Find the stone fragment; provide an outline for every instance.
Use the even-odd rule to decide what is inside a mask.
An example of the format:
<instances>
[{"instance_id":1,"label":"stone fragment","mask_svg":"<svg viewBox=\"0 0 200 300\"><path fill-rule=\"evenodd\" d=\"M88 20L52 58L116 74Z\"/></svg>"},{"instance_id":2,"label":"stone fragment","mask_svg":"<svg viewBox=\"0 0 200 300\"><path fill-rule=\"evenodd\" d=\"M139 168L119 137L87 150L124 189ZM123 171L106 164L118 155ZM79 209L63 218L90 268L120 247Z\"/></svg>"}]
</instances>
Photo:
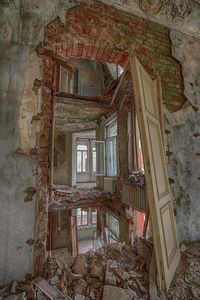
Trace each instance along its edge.
<instances>
[{"instance_id":1,"label":"stone fragment","mask_svg":"<svg viewBox=\"0 0 200 300\"><path fill-rule=\"evenodd\" d=\"M194 287L192 287L191 290L193 297L197 299L200 299L200 288Z\"/></svg>"},{"instance_id":2,"label":"stone fragment","mask_svg":"<svg viewBox=\"0 0 200 300\"><path fill-rule=\"evenodd\" d=\"M34 285L42 291L49 299L53 300L62 298L63 295L62 294L56 287L57 286L51 286L44 278L40 277L37 278L33 280Z\"/></svg>"},{"instance_id":3,"label":"stone fragment","mask_svg":"<svg viewBox=\"0 0 200 300\"><path fill-rule=\"evenodd\" d=\"M75 296L75 300L85 300L85 296L80 294L78 294Z\"/></svg>"},{"instance_id":4,"label":"stone fragment","mask_svg":"<svg viewBox=\"0 0 200 300\"><path fill-rule=\"evenodd\" d=\"M87 264L86 260L86 256L82 254L81 254L77 256L74 266L73 265L73 270L75 274L80 274L84 275L86 271Z\"/></svg>"},{"instance_id":5,"label":"stone fragment","mask_svg":"<svg viewBox=\"0 0 200 300\"><path fill-rule=\"evenodd\" d=\"M4 298L6 300L25 300L26 298L26 294L27 293L23 292L22 293L10 295Z\"/></svg>"},{"instance_id":6,"label":"stone fragment","mask_svg":"<svg viewBox=\"0 0 200 300\"><path fill-rule=\"evenodd\" d=\"M128 272L125 271L120 269L116 269L115 271L119 279L123 282L128 281L130 277L128 273Z\"/></svg>"},{"instance_id":7,"label":"stone fragment","mask_svg":"<svg viewBox=\"0 0 200 300\"><path fill-rule=\"evenodd\" d=\"M105 276L105 284L112 285L116 286L117 282L117 280L112 271L109 270L107 266L107 268Z\"/></svg>"},{"instance_id":8,"label":"stone fragment","mask_svg":"<svg viewBox=\"0 0 200 300\"><path fill-rule=\"evenodd\" d=\"M104 287L103 295L103 299L106 300L132 300L136 299L136 293L133 291L129 289L124 289L112 286L106 285Z\"/></svg>"},{"instance_id":9,"label":"stone fragment","mask_svg":"<svg viewBox=\"0 0 200 300\"><path fill-rule=\"evenodd\" d=\"M82 295L83 293L84 295L87 288L87 284L88 285L86 281L87 280L81 279L78 281L77 282L77 283L74 289L75 295L80 294Z\"/></svg>"},{"instance_id":10,"label":"stone fragment","mask_svg":"<svg viewBox=\"0 0 200 300\"><path fill-rule=\"evenodd\" d=\"M104 277L104 266L102 262L103 261L99 259L95 259L95 261L94 259L91 267L91 274L93 277L97 277L101 279Z\"/></svg>"},{"instance_id":11,"label":"stone fragment","mask_svg":"<svg viewBox=\"0 0 200 300\"><path fill-rule=\"evenodd\" d=\"M54 276L49 279L49 283L52 285L56 285L59 281L59 279L58 275L56 275Z\"/></svg>"},{"instance_id":12,"label":"stone fragment","mask_svg":"<svg viewBox=\"0 0 200 300\"><path fill-rule=\"evenodd\" d=\"M186 251L187 249L186 245L182 243L180 249L181 254L182 253Z\"/></svg>"},{"instance_id":13,"label":"stone fragment","mask_svg":"<svg viewBox=\"0 0 200 300\"><path fill-rule=\"evenodd\" d=\"M16 292L17 282L14 280L11 287L10 292L13 294L17 293Z\"/></svg>"},{"instance_id":14,"label":"stone fragment","mask_svg":"<svg viewBox=\"0 0 200 300\"><path fill-rule=\"evenodd\" d=\"M63 270L65 268L66 270L70 270L70 267L73 265L74 261L73 257L70 254L67 250L63 251L60 251L55 254L55 258L58 265L61 270Z\"/></svg>"},{"instance_id":15,"label":"stone fragment","mask_svg":"<svg viewBox=\"0 0 200 300\"><path fill-rule=\"evenodd\" d=\"M28 284L21 282L22 283L18 283L16 288L18 289L16 290L24 291L28 293L30 291L31 287L31 286L32 285Z\"/></svg>"}]
</instances>

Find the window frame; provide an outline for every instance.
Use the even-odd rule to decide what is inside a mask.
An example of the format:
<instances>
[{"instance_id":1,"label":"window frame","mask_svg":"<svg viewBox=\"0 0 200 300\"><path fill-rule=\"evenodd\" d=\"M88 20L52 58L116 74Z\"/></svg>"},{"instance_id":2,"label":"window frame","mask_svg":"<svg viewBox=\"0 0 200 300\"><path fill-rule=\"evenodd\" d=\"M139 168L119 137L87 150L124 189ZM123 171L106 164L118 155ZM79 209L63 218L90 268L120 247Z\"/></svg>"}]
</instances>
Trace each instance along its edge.
<instances>
[{"instance_id":1,"label":"window frame","mask_svg":"<svg viewBox=\"0 0 200 300\"><path fill-rule=\"evenodd\" d=\"M87 156L85 160L86 160L86 162L89 157L89 145L88 143L81 140L77 140L76 147L76 173L79 174L84 174L88 173L87 167L87 163L85 163L85 172L83 169L83 165L84 165L83 161L84 157L83 158L85 151L87 154ZM78 152L81 153L81 169L79 172L78 167ZM87 149L88 150L79 150L77 149L79 145L86 145Z\"/></svg>"},{"instance_id":2,"label":"window frame","mask_svg":"<svg viewBox=\"0 0 200 300\"><path fill-rule=\"evenodd\" d=\"M92 228L97 226L97 209L95 210L90 208L86 209L78 208L76 210L76 224L77 228ZM86 211L87 225L84 221L85 216L85 213ZM95 216L96 221L94 223L94 214L96 217ZM81 212L80 213L80 214L77 213ZM79 221L80 218L80 223Z\"/></svg>"},{"instance_id":3,"label":"window frame","mask_svg":"<svg viewBox=\"0 0 200 300\"><path fill-rule=\"evenodd\" d=\"M118 134L118 127L117 116L116 116L111 119L105 124L105 166L106 176L109 177L116 177L118 174L118 138L117 140ZM115 155L115 168L114 168L116 172L112 173L109 172L109 163L110 163L108 159L109 159L108 151L109 151L108 147L108 143L116 142L115 143L116 152ZM117 126L117 130L116 135L109 136L109 132L107 132L111 129L109 127L113 126L115 125Z\"/></svg>"}]
</instances>

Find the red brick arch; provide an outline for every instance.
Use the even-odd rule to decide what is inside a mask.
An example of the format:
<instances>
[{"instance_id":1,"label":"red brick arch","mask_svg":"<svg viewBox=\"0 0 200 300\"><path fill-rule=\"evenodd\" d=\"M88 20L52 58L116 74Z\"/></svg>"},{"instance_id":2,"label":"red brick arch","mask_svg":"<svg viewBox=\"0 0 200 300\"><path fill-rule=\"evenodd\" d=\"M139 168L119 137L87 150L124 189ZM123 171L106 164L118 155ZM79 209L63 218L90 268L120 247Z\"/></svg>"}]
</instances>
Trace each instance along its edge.
<instances>
[{"instance_id":1,"label":"red brick arch","mask_svg":"<svg viewBox=\"0 0 200 300\"><path fill-rule=\"evenodd\" d=\"M126 62L129 55L133 53L137 56L148 72L155 75L159 74L162 79L162 90L163 98L169 110L173 111L177 110L185 103L186 99L183 94L183 83L181 67L177 60L172 57L171 52L171 42L169 36L169 30L155 23L138 18L126 13L121 12L114 8L95 1L88 1L69 10L66 14L65 25L57 18L48 24L44 30L44 44L50 45L54 52L65 57L88 58L111 63L119 64L123 66ZM36 238L35 249L35 274L44 275L45 271L46 257L46 247L49 191L50 183L50 167L51 161L49 149L51 142L51 130L53 110L53 98L54 92L53 88L54 68L54 63L51 58L43 56L43 63L42 100L42 113L40 117L41 126L40 131L41 136L46 137L45 144L39 143L38 148L38 168L37 201Z\"/></svg>"},{"instance_id":2,"label":"red brick arch","mask_svg":"<svg viewBox=\"0 0 200 300\"><path fill-rule=\"evenodd\" d=\"M140 61L150 74L160 75L162 79L163 98L169 110L176 111L185 103L186 99L183 93L183 83L181 67L177 60L171 56L171 42L169 36L169 29L157 24L120 11L115 8L106 5L95 1L89 1L78 5L66 12L65 24L62 23L59 18L55 19L46 26L44 32L45 40L52 48L56 53L65 57L89 58L117 64L124 65L129 55L133 53L136 54Z\"/></svg>"},{"instance_id":3,"label":"red brick arch","mask_svg":"<svg viewBox=\"0 0 200 300\"><path fill-rule=\"evenodd\" d=\"M116 51L110 47L103 47L96 45L87 45L80 43L76 43L72 42L70 46L66 45L62 43L58 43L54 45L52 45L52 47L55 53L65 57L80 58L88 59L92 59L105 62L118 64L122 66L124 66L126 62L129 55L129 53L125 51Z\"/></svg>"}]
</instances>

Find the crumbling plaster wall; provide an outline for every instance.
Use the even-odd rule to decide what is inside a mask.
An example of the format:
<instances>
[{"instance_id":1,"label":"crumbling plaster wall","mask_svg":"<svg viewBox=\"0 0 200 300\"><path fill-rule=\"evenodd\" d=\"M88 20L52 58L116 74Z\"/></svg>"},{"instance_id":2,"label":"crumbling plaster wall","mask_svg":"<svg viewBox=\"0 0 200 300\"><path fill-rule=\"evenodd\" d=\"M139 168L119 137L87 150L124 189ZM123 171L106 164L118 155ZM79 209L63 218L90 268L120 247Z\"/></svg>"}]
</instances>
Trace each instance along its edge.
<instances>
[{"instance_id":1,"label":"crumbling plaster wall","mask_svg":"<svg viewBox=\"0 0 200 300\"><path fill-rule=\"evenodd\" d=\"M0 259L0 284L8 281L12 278L22 278L26 272L32 272L33 254L33 246L29 245L27 241L34 238L35 218L35 199L30 202L24 202L25 194L27 187L36 185L36 163L28 156L15 153L15 151L20 145L19 114L20 102L22 98L26 71L30 56L30 48L13 44L1 43L0 52L0 141L0 150L1 154L0 163L1 174L0 179L0 188L1 192L0 207L0 230L1 234Z\"/></svg>"},{"instance_id":2,"label":"crumbling plaster wall","mask_svg":"<svg viewBox=\"0 0 200 300\"><path fill-rule=\"evenodd\" d=\"M27 272L32 272L33 268L34 243L35 227L35 214L36 200L28 202L23 202L26 195L25 190L30 186L36 187L37 166L36 160L27 155L29 149L33 148L34 140L30 128L24 128L28 123L29 118L33 113L32 109L35 110L35 104L27 105L35 101L33 95L27 94L24 91L30 92L30 85L26 86L25 80L31 75L28 70L34 59L34 48L39 42L43 40L43 28L47 23L59 15L62 19L62 14L70 7L74 5L73 1L52 0L40 1L16 1L4 0L0 4L0 141L0 148L1 152L0 165L1 172L0 181L0 188L1 192L0 201L0 230L1 234L0 259L0 285L6 283L14 278L19 280L22 279ZM24 147L26 154L15 153L15 150ZM24 102L24 110L19 107ZM20 144L23 139L24 145ZM24 133L26 138L23 138Z\"/></svg>"},{"instance_id":3,"label":"crumbling plaster wall","mask_svg":"<svg viewBox=\"0 0 200 300\"><path fill-rule=\"evenodd\" d=\"M192 241L196 240L200 240L200 210L199 206L200 188L200 103L200 40L194 39L180 33L171 30L172 52L173 56L181 63L184 82L184 93L188 100L188 102L183 109L175 113L166 112L166 122L168 149L172 153L170 157L169 170L169 176L171 179L171 186L178 230L180 240Z\"/></svg>"},{"instance_id":4,"label":"crumbling plaster wall","mask_svg":"<svg viewBox=\"0 0 200 300\"><path fill-rule=\"evenodd\" d=\"M21 100L23 96L26 75L34 48L39 42L43 41L43 27L58 16L64 24L66 10L75 5L76 1L50 0L43 1L39 0L3 0L0 4L0 77L0 140L1 154L0 165L1 169L0 184L1 193L0 206L0 228L1 236L0 259L0 285L14 279L22 279L26 272L31 272L33 265L33 246L29 246L27 240L34 238L35 226L35 200L24 203L25 191L27 187L36 185L36 161L27 155L16 154L15 150L20 147L23 131L20 132L20 124L19 120ZM171 130L171 135L168 135L168 140L173 153L170 164L170 175L176 181L172 186L177 214L177 220L180 239L199 239L198 208L199 178L198 169L199 156L195 154L199 151L197 143L199 129L198 112L192 110L183 125L175 127L168 121L167 125ZM188 98L198 106L199 81L193 77L191 86L187 74L183 74L185 85L185 92ZM183 39L188 46L186 40L188 39L180 34L179 39L180 43L176 44L175 39L172 34L172 40L174 47L174 54L179 60L183 59L184 46ZM187 54L190 58L194 52L193 46L197 43L192 39L191 50ZM188 68L185 60L183 64L183 70ZM193 60L198 66L198 61ZM25 141L28 149L28 141Z\"/></svg>"},{"instance_id":5,"label":"crumbling plaster wall","mask_svg":"<svg viewBox=\"0 0 200 300\"><path fill-rule=\"evenodd\" d=\"M55 136L54 157L54 173L53 171L54 176L53 183L57 185L71 185L72 169L72 133L65 132L67 133L56 132ZM63 137L65 145L63 150L62 149L58 143L58 136ZM55 149L57 153L57 154L56 158L55 156Z\"/></svg>"}]
</instances>

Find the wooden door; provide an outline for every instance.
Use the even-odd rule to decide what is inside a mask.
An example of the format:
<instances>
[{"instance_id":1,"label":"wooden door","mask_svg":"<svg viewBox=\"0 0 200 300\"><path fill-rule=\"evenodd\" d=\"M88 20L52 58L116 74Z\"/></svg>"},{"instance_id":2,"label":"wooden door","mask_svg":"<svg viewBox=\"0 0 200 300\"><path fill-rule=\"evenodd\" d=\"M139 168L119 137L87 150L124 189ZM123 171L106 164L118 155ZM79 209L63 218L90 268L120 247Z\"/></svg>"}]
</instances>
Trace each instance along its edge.
<instances>
[{"instance_id":1,"label":"wooden door","mask_svg":"<svg viewBox=\"0 0 200 300\"><path fill-rule=\"evenodd\" d=\"M158 107L157 102L159 93L157 89L159 89L158 79L152 80L135 56L130 58L130 69L133 82L133 86L136 104L136 110L138 118L142 147L144 158L145 171L149 208L152 227L156 260L158 279L158 285L160 289L168 289L172 280L180 259L180 254L176 227L168 179L163 142L160 125Z\"/></svg>"}]
</instances>

